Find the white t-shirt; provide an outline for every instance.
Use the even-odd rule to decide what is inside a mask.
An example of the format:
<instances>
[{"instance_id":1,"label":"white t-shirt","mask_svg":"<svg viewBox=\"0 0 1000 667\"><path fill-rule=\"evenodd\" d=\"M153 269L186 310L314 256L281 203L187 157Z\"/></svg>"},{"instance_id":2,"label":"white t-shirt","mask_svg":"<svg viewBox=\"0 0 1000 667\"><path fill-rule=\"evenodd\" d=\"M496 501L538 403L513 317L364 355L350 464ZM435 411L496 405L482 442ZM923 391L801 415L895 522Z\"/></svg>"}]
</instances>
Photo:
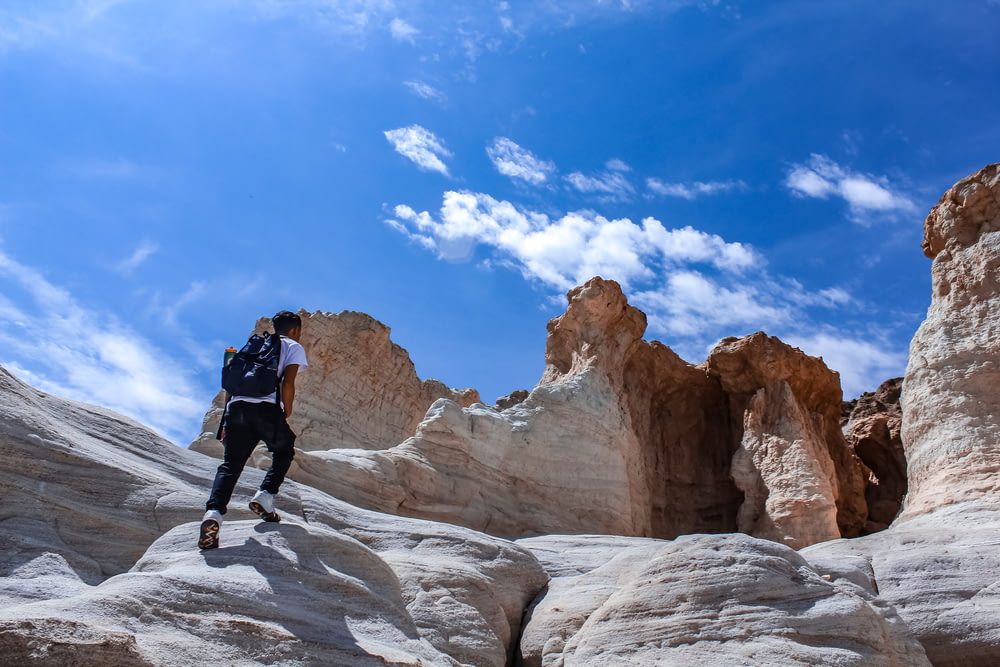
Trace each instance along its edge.
<instances>
[{"instance_id":1,"label":"white t-shirt","mask_svg":"<svg viewBox=\"0 0 1000 667\"><path fill-rule=\"evenodd\" d=\"M278 377L283 378L286 367L290 365L298 365L300 370L308 366L308 363L304 349L300 343L282 335L281 340L282 347L279 360ZM267 402L276 403L276 392L273 392L266 396L259 397L235 396L231 398L230 403L240 401L256 403Z\"/></svg>"}]
</instances>

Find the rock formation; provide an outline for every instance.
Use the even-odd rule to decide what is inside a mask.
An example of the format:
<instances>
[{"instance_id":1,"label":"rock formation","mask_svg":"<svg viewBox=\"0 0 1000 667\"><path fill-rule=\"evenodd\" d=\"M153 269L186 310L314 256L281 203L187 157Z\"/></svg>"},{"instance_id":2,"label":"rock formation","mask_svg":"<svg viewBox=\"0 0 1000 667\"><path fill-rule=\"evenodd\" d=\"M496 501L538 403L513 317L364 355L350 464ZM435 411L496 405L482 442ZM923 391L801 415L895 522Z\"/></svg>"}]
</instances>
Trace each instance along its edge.
<instances>
[{"instance_id":1,"label":"rock formation","mask_svg":"<svg viewBox=\"0 0 1000 667\"><path fill-rule=\"evenodd\" d=\"M629 305L617 282L596 278L569 293L567 312L549 323L545 372L535 389L500 399L503 406L461 405L446 398L435 402L410 438L395 446L372 450L376 437L367 435L358 447L320 447L307 415L298 421L314 440L296 459L290 477L369 509L455 523L507 538L552 533L599 533L669 538L685 533L742 531L799 546L863 532L868 517L863 489L865 469L847 445L838 425L841 396L838 375L818 360L763 334L723 341L701 367L688 364L660 342L644 340L645 314ZM308 371L325 398L310 397L311 404L333 405L350 382L325 383L322 367ZM340 348L356 347L342 340Z\"/></svg>"},{"instance_id":2,"label":"rock formation","mask_svg":"<svg viewBox=\"0 0 1000 667\"><path fill-rule=\"evenodd\" d=\"M741 424L740 445L734 457L732 475L744 495L737 529L798 547L842 536L856 536L862 533L867 516L862 465L847 446L839 426L841 395L839 376L822 362L759 332L743 339L725 339L711 352L706 363L711 373L718 377L729 398L733 422Z\"/></svg>"},{"instance_id":3,"label":"rock formation","mask_svg":"<svg viewBox=\"0 0 1000 667\"><path fill-rule=\"evenodd\" d=\"M842 427L846 440L858 457L871 471L865 489L865 497L869 510L869 521L865 532L875 532L885 529L899 513L907 488L906 463L901 436L902 412L900 405L902 378L896 378L885 381L875 392L864 393L857 399L845 404L842 416Z\"/></svg>"},{"instance_id":4,"label":"rock formation","mask_svg":"<svg viewBox=\"0 0 1000 667\"><path fill-rule=\"evenodd\" d=\"M992 165L962 180L947 191L925 220L923 249L932 262L932 300L926 318L912 340L902 396L902 435L908 466L909 490L903 511L904 517L1000 492L998 472L1000 446L1000 410L996 409L1000 380L1000 166Z\"/></svg>"},{"instance_id":5,"label":"rock formation","mask_svg":"<svg viewBox=\"0 0 1000 667\"><path fill-rule=\"evenodd\" d=\"M932 258L932 299L927 317L913 339L901 396L902 442L906 457L908 489L903 510L887 530L856 540L840 540L812 546L801 553L813 563L842 567L848 564L869 573L882 599L897 607L901 616L918 637L935 665L994 665L1000 658L1000 597L995 576L1000 566L1000 471L1000 330L997 325L1000 293L1000 165L991 165L954 185L931 211L924 226L924 250Z\"/></svg>"},{"instance_id":6,"label":"rock formation","mask_svg":"<svg viewBox=\"0 0 1000 667\"><path fill-rule=\"evenodd\" d=\"M929 664L921 646L892 607L879 600L869 586L816 569L791 548L738 534L683 536L671 542L604 536L563 536L528 538L517 543L530 549L548 570L551 580L544 596L532 608L521 639L521 651L527 667L568 664L591 665L859 665L912 666Z\"/></svg>"},{"instance_id":7,"label":"rock formation","mask_svg":"<svg viewBox=\"0 0 1000 667\"><path fill-rule=\"evenodd\" d=\"M447 398L464 406L480 401L478 393L470 389L454 390L435 380L420 381L407 351L391 341L389 328L366 314L348 311L339 314L299 311L303 324L301 342L308 348L309 368L300 375L297 384L296 410L291 423L298 436L295 447L305 451L341 448L385 449L397 444L413 434L431 404L438 398ZM205 417L202 434L189 448L221 458L222 448L216 436L224 405L224 394L220 391ZM261 318L254 329L256 333L271 330L269 318ZM260 465L267 465L263 455L256 462Z\"/></svg>"}]
</instances>

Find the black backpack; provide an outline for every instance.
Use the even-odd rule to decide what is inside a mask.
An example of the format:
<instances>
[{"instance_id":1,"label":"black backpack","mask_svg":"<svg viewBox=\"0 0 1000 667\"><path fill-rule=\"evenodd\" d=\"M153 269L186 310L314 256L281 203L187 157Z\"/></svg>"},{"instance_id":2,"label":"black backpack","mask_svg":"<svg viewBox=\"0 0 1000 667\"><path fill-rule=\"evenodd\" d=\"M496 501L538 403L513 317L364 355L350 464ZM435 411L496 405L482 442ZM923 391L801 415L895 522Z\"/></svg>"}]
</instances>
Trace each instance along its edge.
<instances>
[{"instance_id":1,"label":"black backpack","mask_svg":"<svg viewBox=\"0 0 1000 667\"><path fill-rule=\"evenodd\" d=\"M266 333L262 336L255 334L251 335L246 344L222 370L222 388L232 396L261 397L267 396L278 391L280 378L278 374L281 349L281 335Z\"/></svg>"}]
</instances>

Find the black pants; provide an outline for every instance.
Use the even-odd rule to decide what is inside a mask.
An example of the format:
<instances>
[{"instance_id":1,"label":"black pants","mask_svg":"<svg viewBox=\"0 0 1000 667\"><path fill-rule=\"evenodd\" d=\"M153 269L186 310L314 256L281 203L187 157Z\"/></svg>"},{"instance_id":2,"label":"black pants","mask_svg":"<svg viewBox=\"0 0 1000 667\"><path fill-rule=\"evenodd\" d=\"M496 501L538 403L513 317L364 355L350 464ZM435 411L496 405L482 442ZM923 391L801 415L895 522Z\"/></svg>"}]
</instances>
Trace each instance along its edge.
<instances>
[{"instance_id":1,"label":"black pants","mask_svg":"<svg viewBox=\"0 0 1000 667\"><path fill-rule=\"evenodd\" d=\"M217 510L224 515L238 480L250 455L261 439L272 454L272 463L260 488L276 495L293 460L295 435L290 428L280 407L274 403L256 403L237 401L229 405L225 418L224 453L223 462L218 468L209 500L206 505L206 510Z\"/></svg>"}]
</instances>

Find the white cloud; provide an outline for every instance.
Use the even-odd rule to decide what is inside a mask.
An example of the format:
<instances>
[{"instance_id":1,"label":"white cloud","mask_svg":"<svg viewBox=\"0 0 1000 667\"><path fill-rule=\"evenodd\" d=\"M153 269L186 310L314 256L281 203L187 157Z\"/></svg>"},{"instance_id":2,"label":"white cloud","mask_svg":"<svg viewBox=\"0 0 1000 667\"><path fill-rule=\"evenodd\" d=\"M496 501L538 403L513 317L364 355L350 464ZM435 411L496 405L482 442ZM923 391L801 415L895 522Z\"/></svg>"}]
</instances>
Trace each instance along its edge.
<instances>
[{"instance_id":1,"label":"white cloud","mask_svg":"<svg viewBox=\"0 0 1000 667\"><path fill-rule=\"evenodd\" d=\"M646 183L649 190L656 195L676 197L692 200L703 195L711 195L734 190L746 190L748 186L742 181L724 181L681 183L667 183L655 178L649 178Z\"/></svg>"},{"instance_id":2,"label":"white cloud","mask_svg":"<svg viewBox=\"0 0 1000 667\"><path fill-rule=\"evenodd\" d=\"M601 199L622 201L630 199L635 194L635 188L628 180L624 174L628 168L620 169L625 164L620 161L613 161L608 165L613 165L608 170L592 176L587 176L580 172L573 172L565 178L580 193L601 195Z\"/></svg>"},{"instance_id":3,"label":"white cloud","mask_svg":"<svg viewBox=\"0 0 1000 667\"><path fill-rule=\"evenodd\" d=\"M389 142L393 144L395 150L415 163L422 169L430 171L436 171L445 175L449 175L449 171L442 158L451 157L451 152L446 149L442 141L433 133L418 125L413 125L408 127L385 131L384 134Z\"/></svg>"},{"instance_id":4,"label":"white cloud","mask_svg":"<svg viewBox=\"0 0 1000 667\"><path fill-rule=\"evenodd\" d=\"M486 149L487 154L496 168L501 174L537 185L544 184L556 170L554 162L540 159L531 152L507 138L499 137Z\"/></svg>"},{"instance_id":5,"label":"white cloud","mask_svg":"<svg viewBox=\"0 0 1000 667\"><path fill-rule=\"evenodd\" d=\"M420 31L402 19L394 18L389 25L390 32L393 38L398 41L414 44L416 36L420 33Z\"/></svg>"},{"instance_id":6,"label":"white cloud","mask_svg":"<svg viewBox=\"0 0 1000 667\"><path fill-rule=\"evenodd\" d=\"M407 81L403 84L412 91L416 95L421 98L441 102L446 101L446 95L441 91L421 81Z\"/></svg>"},{"instance_id":7,"label":"white cloud","mask_svg":"<svg viewBox=\"0 0 1000 667\"><path fill-rule=\"evenodd\" d=\"M156 243L146 240L141 243L133 252L130 256L117 264L116 269L119 273L127 275L133 271L152 255L158 251L160 247Z\"/></svg>"},{"instance_id":8,"label":"white cloud","mask_svg":"<svg viewBox=\"0 0 1000 667\"><path fill-rule=\"evenodd\" d=\"M683 270L668 275L664 286L654 291L639 292L634 297L635 304L648 313L650 327L654 330L680 337L697 337L706 331L737 330L747 333L765 323L772 328L788 323L793 316L793 309L786 303L765 294L753 286L736 284L728 286L718 279L709 277L699 272Z\"/></svg>"},{"instance_id":9,"label":"white cloud","mask_svg":"<svg viewBox=\"0 0 1000 667\"><path fill-rule=\"evenodd\" d=\"M899 211L910 212L917 210L915 204L903 194L892 191L888 179L854 172L838 164L824 155L812 154L806 164L796 164L788 171L785 184L795 196L826 199L833 195L839 197L848 203L855 218L859 220L862 213Z\"/></svg>"},{"instance_id":10,"label":"white cloud","mask_svg":"<svg viewBox=\"0 0 1000 667\"><path fill-rule=\"evenodd\" d=\"M205 399L183 363L168 358L148 341L114 319L81 306L67 291L50 283L39 273L0 252L0 274L7 286L5 292L19 291L32 306L17 306L5 299L0 306L6 316L0 319L0 347L8 357L0 358L0 362L37 388L72 399L106 406L150 426L178 443L192 435L185 430L204 412Z\"/></svg>"},{"instance_id":11,"label":"white cloud","mask_svg":"<svg viewBox=\"0 0 1000 667\"><path fill-rule=\"evenodd\" d=\"M437 216L401 205L394 209L395 218L389 221L392 226L448 260L466 259L470 248L478 244L489 247L516 266L527 278L537 280L557 289L565 290L596 275L612 278L627 286L636 281L651 280L661 269L675 270L680 266L703 265L716 271L739 275L747 269L761 264L761 258L750 248L688 227L668 230L657 220L648 218L637 224L627 219L610 220L593 212L568 213L555 220L542 213L521 209L506 201L499 201L485 194L448 191Z\"/></svg>"}]
</instances>

